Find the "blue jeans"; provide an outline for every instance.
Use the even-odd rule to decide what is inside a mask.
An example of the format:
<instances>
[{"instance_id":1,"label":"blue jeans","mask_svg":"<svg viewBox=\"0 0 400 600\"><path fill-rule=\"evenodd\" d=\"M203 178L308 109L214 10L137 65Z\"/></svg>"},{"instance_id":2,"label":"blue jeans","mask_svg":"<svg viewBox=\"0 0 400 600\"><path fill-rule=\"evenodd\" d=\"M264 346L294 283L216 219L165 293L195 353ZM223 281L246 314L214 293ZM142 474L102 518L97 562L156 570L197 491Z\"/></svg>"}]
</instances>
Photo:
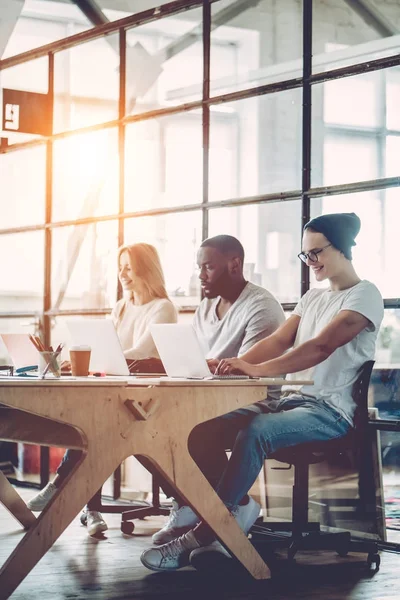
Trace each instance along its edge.
<instances>
[{"instance_id":1,"label":"blue jeans","mask_svg":"<svg viewBox=\"0 0 400 600\"><path fill-rule=\"evenodd\" d=\"M324 401L293 394L271 402L269 406L262 402L240 409L199 425L191 433L189 439L189 451L201 470L224 502L230 509L239 504L256 480L266 458L278 450L307 442L324 441L342 437L352 428L349 422ZM231 458L227 459L226 453L227 449L232 449Z\"/></svg>"},{"instance_id":2,"label":"blue jeans","mask_svg":"<svg viewBox=\"0 0 400 600\"><path fill-rule=\"evenodd\" d=\"M56 471L57 475L59 475L60 479L63 481L72 470L80 458L82 453L80 450L75 450L67 449ZM86 509L89 511L98 510L101 503L101 496L102 488L100 488L92 498L87 502Z\"/></svg>"}]
</instances>

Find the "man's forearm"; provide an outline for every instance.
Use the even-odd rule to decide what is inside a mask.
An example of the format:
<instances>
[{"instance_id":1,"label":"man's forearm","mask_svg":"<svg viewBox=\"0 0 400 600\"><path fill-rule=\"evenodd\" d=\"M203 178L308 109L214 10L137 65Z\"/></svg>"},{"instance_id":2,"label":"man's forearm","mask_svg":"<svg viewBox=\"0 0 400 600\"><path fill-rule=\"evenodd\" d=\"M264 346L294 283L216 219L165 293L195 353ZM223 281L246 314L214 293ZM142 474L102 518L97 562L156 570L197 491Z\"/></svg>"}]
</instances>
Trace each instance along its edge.
<instances>
[{"instance_id":1,"label":"man's forearm","mask_svg":"<svg viewBox=\"0 0 400 600\"><path fill-rule=\"evenodd\" d=\"M260 364L271 360L282 355L287 349L287 348L272 335L258 342L244 354L240 356L240 358L251 364Z\"/></svg>"},{"instance_id":2,"label":"man's forearm","mask_svg":"<svg viewBox=\"0 0 400 600\"><path fill-rule=\"evenodd\" d=\"M310 340L285 354L276 358L256 364L257 376L266 376L271 377L278 376L282 374L286 374L299 372L319 364L328 358L331 352L314 341Z\"/></svg>"}]
</instances>

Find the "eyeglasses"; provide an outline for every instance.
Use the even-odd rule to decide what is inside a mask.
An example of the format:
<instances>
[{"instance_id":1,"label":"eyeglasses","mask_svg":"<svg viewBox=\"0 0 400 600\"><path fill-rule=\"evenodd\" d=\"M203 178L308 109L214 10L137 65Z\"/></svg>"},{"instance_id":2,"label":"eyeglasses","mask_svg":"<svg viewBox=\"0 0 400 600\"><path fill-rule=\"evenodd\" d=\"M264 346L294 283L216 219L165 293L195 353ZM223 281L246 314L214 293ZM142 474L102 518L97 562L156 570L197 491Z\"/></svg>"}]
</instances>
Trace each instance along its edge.
<instances>
[{"instance_id":1,"label":"eyeglasses","mask_svg":"<svg viewBox=\"0 0 400 600\"><path fill-rule=\"evenodd\" d=\"M304 264L307 260L307 258L311 262L318 262L319 259L318 256L323 250L332 245L331 243L318 250L311 251L308 253L302 252L298 254L298 258L304 262Z\"/></svg>"}]
</instances>

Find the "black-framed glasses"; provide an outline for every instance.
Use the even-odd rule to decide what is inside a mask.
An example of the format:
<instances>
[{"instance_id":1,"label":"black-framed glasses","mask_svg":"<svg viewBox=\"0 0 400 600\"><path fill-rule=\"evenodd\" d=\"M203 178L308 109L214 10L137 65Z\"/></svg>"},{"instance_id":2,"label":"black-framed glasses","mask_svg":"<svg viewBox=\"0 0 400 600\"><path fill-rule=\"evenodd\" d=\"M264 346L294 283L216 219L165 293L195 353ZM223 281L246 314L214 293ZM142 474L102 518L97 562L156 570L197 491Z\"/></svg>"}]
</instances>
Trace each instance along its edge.
<instances>
[{"instance_id":1,"label":"black-framed glasses","mask_svg":"<svg viewBox=\"0 0 400 600\"><path fill-rule=\"evenodd\" d=\"M297 257L305 263L307 259L311 261L312 262L318 262L319 259L318 256L323 250L332 245L331 243L330 243L320 249L311 251L307 253L304 252L300 252Z\"/></svg>"}]
</instances>

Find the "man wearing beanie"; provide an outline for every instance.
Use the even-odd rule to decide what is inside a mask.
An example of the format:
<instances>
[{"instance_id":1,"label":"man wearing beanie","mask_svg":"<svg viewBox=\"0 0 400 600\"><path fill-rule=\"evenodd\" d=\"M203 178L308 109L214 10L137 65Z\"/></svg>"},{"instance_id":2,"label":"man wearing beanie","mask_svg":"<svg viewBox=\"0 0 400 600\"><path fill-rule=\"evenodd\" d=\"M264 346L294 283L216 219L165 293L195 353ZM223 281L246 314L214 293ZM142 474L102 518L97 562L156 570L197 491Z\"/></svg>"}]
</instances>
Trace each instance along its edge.
<instances>
[{"instance_id":1,"label":"man wearing beanie","mask_svg":"<svg viewBox=\"0 0 400 600\"><path fill-rule=\"evenodd\" d=\"M351 392L359 370L365 362L374 359L376 338L383 316L383 300L376 286L367 280L360 280L352 264L352 248L360 228L360 220L354 212L322 215L308 222L304 227L300 259L305 262L318 282L327 281L325 289L311 289L302 297L290 317L271 335L257 343L240 357L220 360L217 371L221 374L238 372L257 377L275 377L287 373L287 384L279 399L268 397L263 401L199 425L192 432L189 441L191 455L246 534L257 517L253 512L254 500L247 495L267 457L280 449L308 442L325 441L345 436L353 426L355 407ZM216 558L230 560L229 554L203 522L168 544L146 550L141 558L144 565L155 570L167 570L179 568L190 563L199 568ZM314 384L300 387L289 382L301 379L312 380ZM230 460L226 458L226 449L232 449ZM210 448L214 459L210 464Z\"/></svg>"}]
</instances>

